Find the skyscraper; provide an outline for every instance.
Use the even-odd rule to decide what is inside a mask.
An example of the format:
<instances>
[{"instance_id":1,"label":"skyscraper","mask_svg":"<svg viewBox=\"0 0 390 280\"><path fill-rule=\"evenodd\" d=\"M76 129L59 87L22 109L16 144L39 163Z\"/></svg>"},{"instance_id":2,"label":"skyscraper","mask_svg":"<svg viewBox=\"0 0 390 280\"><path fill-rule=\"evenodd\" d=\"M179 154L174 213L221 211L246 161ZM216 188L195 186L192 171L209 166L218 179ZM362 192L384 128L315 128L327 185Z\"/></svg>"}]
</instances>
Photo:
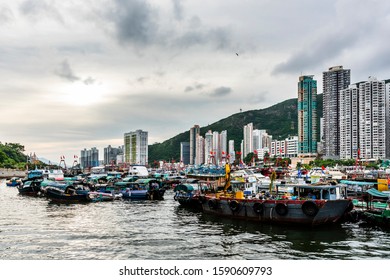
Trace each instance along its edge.
<instances>
[{"instance_id":1,"label":"skyscraper","mask_svg":"<svg viewBox=\"0 0 390 280\"><path fill-rule=\"evenodd\" d=\"M250 124L245 125L243 129L243 152L242 156L245 158L249 153L253 152L253 123L248 123Z\"/></svg>"},{"instance_id":2,"label":"skyscraper","mask_svg":"<svg viewBox=\"0 0 390 280\"><path fill-rule=\"evenodd\" d=\"M350 84L350 69L343 69L343 66L336 66L329 68L329 71L323 72L323 106L324 128L324 141L325 157L337 159L340 155L340 145L339 108L340 90L346 89Z\"/></svg>"},{"instance_id":3,"label":"skyscraper","mask_svg":"<svg viewBox=\"0 0 390 280\"><path fill-rule=\"evenodd\" d=\"M386 156L385 116L385 105L386 101L385 92L385 81L379 81L373 77L369 77L367 82L359 84L359 134L360 154L361 158L368 159L382 159Z\"/></svg>"},{"instance_id":4,"label":"skyscraper","mask_svg":"<svg viewBox=\"0 0 390 280\"><path fill-rule=\"evenodd\" d=\"M195 164L196 152L196 145L197 135L201 134L200 133L200 126L198 125L193 125L195 126L190 129L190 159L189 163L192 165Z\"/></svg>"},{"instance_id":5,"label":"skyscraper","mask_svg":"<svg viewBox=\"0 0 390 280\"><path fill-rule=\"evenodd\" d=\"M137 131L126 133L124 135L124 158L126 163L135 164L148 165L148 132L140 130L135 130Z\"/></svg>"},{"instance_id":6,"label":"skyscraper","mask_svg":"<svg viewBox=\"0 0 390 280\"><path fill-rule=\"evenodd\" d=\"M313 80L313 76L300 76L298 84L298 154L312 155L317 153L317 81Z\"/></svg>"}]
</instances>

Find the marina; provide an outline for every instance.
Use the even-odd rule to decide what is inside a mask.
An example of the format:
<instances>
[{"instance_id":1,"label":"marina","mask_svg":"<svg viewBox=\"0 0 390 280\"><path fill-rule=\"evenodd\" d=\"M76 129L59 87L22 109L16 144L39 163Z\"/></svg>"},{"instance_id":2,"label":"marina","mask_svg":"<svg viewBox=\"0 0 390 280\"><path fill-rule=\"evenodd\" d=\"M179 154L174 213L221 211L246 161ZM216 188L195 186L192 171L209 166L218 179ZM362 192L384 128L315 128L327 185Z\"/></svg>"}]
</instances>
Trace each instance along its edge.
<instances>
[{"instance_id":1,"label":"marina","mask_svg":"<svg viewBox=\"0 0 390 280\"><path fill-rule=\"evenodd\" d=\"M175 200L173 190L167 190L163 200L114 200L108 203L83 203L69 204L55 203L44 197L34 197L19 195L16 188L6 186L4 179L0 183L0 258L4 260L77 260L162 259L166 260L183 259L226 259L249 260L253 259L284 260L326 260L389 259L390 236L387 230L358 223L346 222L323 227L308 228L271 224L263 224L217 216L185 208Z\"/></svg>"}]
</instances>

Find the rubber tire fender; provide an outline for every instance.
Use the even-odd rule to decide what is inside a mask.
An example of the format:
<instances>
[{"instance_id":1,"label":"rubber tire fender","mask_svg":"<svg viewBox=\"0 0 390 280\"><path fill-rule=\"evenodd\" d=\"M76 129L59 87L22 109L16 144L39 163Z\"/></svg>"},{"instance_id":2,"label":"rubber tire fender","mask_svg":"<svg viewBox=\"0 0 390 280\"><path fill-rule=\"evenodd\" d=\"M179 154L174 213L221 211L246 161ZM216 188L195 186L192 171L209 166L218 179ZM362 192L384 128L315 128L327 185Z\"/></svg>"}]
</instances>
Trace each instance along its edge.
<instances>
[{"instance_id":1,"label":"rubber tire fender","mask_svg":"<svg viewBox=\"0 0 390 280\"><path fill-rule=\"evenodd\" d=\"M278 215L283 216L287 215L288 211L288 208L286 204L284 203L277 203L275 207L275 210Z\"/></svg>"}]
</instances>

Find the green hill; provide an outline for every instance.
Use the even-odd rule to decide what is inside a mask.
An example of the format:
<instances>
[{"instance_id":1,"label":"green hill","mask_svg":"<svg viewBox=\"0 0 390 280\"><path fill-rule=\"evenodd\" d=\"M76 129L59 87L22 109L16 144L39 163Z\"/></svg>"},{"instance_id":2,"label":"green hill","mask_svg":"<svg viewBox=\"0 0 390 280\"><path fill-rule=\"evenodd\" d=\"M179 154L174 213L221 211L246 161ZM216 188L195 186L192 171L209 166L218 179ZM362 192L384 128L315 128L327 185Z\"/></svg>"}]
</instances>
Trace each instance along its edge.
<instances>
[{"instance_id":1,"label":"green hill","mask_svg":"<svg viewBox=\"0 0 390 280\"><path fill-rule=\"evenodd\" d=\"M234 140L235 144L235 149L239 151L239 146L243 137L243 127L249 123L253 123L254 129L265 129L269 135L272 135L274 140L282 140L289 136L298 135L297 128L298 119L297 118L297 98L292 98L267 108L258 110L254 110L238 113L225 118L205 127L201 127L200 132L203 137L208 130L220 132L227 129L228 140ZM180 157L180 142L189 142L190 135L188 127L188 131L184 132L161 143L157 143L149 146L149 163L160 160L172 161L171 160L179 161ZM318 122L318 130L319 128L319 118L323 116L322 109L322 94L317 95L318 110L317 114Z\"/></svg>"}]
</instances>

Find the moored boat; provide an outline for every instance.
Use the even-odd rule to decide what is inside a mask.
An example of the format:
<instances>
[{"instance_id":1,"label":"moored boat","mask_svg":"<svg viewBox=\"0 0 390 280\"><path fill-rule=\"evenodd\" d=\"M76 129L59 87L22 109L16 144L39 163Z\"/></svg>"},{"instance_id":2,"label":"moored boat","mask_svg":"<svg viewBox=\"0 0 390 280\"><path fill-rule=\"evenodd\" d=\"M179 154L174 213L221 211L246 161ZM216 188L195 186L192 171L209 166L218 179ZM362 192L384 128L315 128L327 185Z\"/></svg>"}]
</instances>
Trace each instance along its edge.
<instances>
[{"instance_id":1,"label":"moored boat","mask_svg":"<svg viewBox=\"0 0 390 280\"><path fill-rule=\"evenodd\" d=\"M13 177L7 180L6 181L6 185L9 187L17 187L22 185L22 180L20 178L16 177Z\"/></svg>"},{"instance_id":2,"label":"moored boat","mask_svg":"<svg viewBox=\"0 0 390 280\"><path fill-rule=\"evenodd\" d=\"M89 190L84 190L81 186L79 187L73 186L71 182L46 181L41 182L41 188L44 195L52 201L60 203L70 203L87 202L91 202L91 199L89 195Z\"/></svg>"},{"instance_id":3,"label":"moored boat","mask_svg":"<svg viewBox=\"0 0 390 280\"><path fill-rule=\"evenodd\" d=\"M315 226L332 223L340 221L344 214L352 209L353 205L350 199L346 198L346 191L344 185L336 184L327 184L323 185L315 184L286 184L270 185L270 192L251 194L246 193L240 184L231 184L230 177L230 168L228 164L226 166L226 182L223 190L214 194L208 194L198 197L202 202L203 211L209 214L256 221L263 223L274 223L283 224Z\"/></svg>"},{"instance_id":4,"label":"moored boat","mask_svg":"<svg viewBox=\"0 0 390 280\"><path fill-rule=\"evenodd\" d=\"M42 179L31 179L33 180L28 180L23 183L22 185L18 186L18 190L20 195L37 196L41 194L41 185Z\"/></svg>"}]
</instances>

